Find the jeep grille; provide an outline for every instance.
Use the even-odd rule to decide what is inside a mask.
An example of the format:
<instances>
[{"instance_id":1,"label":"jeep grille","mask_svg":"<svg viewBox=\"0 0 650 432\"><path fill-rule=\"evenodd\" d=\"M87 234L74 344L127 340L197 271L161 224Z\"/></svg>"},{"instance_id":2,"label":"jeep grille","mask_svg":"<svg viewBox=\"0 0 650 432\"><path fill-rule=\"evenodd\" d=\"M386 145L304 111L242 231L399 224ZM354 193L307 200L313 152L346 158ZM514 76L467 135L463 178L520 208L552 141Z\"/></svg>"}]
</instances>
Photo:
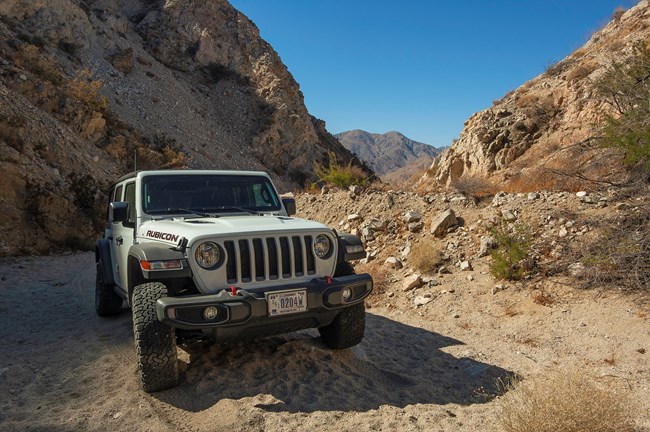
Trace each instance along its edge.
<instances>
[{"instance_id":1,"label":"jeep grille","mask_svg":"<svg viewBox=\"0 0 650 432\"><path fill-rule=\"evenodd\" d=\"M227 262L226 267L227 283L232 284L284 279L315 274L315 259L312 246L313 238L309 235L303 236L291 236L256 238L250 239L228 240L224 241Z\"/></svg>"}]
</instances>

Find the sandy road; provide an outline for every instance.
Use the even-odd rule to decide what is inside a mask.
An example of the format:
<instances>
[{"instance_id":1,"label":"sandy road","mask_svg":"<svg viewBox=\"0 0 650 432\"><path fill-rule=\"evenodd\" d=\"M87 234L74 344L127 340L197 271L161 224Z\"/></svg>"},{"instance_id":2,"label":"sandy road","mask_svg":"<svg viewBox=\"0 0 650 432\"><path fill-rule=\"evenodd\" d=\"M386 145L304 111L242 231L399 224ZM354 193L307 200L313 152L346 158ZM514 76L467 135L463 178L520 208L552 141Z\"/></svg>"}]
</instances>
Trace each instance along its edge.
<instances>
[{"instance_id":1,"label":"sandy road","mask_svg":"<svg viewBox=\"0 0 650 432\"><path fill-rule=\"evenodd\" d=\"M325 348L313 330L246 343L226 345L195 344L181 349L182 377L178 388L150 395L138 389L129 309L113 319L99 318L94 311L94 265L92 252L60 256L6 260L0 262L0 339L3 347L0 362L0 431L32 431L123 430L127 431L324 430L494 430L495 420L495 381L512 373L506 366L518 371L531 361L520 356L514 361L497 361L505 356L462 355L489 350L478 343L486 336L467 337L468 341L432 330L435 321L412 314L396 314L374 307L368 314L366 339L356 348L334 352Z\"/></svg>"}]
</instances>

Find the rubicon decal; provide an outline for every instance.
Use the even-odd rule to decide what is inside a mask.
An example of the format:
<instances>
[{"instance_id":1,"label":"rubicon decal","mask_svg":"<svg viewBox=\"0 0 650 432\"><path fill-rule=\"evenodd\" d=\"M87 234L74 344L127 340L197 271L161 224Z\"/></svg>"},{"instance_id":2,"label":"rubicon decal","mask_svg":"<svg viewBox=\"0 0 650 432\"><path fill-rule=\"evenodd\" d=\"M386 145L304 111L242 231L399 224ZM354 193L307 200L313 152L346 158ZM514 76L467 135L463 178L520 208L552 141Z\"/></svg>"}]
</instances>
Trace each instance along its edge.
<instances>
[{"instance_id":1,"label":"rubicon decal","mask_svg":"<svg viewBox=\"0 0 650 432\"><path fill-rule=\"evenodd\" d=\"M146 235L146 237L177 242L179 237L178 235L169 233L161 232L157 231L147 230Z\"/></svg>"}]
</instances>

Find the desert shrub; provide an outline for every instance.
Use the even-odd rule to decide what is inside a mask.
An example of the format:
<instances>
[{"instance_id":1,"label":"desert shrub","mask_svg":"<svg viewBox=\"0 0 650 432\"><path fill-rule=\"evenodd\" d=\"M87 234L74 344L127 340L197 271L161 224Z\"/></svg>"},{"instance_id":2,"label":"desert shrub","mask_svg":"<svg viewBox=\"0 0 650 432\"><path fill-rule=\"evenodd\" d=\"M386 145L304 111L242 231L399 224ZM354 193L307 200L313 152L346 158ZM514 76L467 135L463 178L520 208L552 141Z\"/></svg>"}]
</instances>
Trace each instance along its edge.
<instances>
[{"instance_id":1,"label":"desert shrub","mask_svg":"<svg viewBox=\"0 0 650 432\"><path fill-rule=\"evenodd\" d=\"M584 61L572 69L567 73L567 81L571 82L571 81L584 79L588 76L598 67L598 63L594 60L590 60L588 61Z\"/></svg>"},{"instance_id":2,"label":"desert shrub","mask_svg":"<svg viewBox=\"0 0 650 432\"><path fill-rule=\"evenodd\" d=\"M540 376L506 385L507 392L501 400L499 416L499 422L505 432L632 432L642 430L634 426L630 404L628 398L612 390L599 386L586 374L577 370L553 372L549 375Z\"/></svg>"},{"instance_id":3,"label":"desert shrub","mask_svg":"<svg viewBox=\"0 0 650 432\"><path fill-rule=\"evenodd\" d=\"M70 43L72 42L67 42L63 40L59 40L58 44L57 45L60 50L68 54L73 57L77 57L79 50L82 46L80 44Z\"/></svg>"},{"instance_id":4,"label":"desert shrub","mask_svg":"<svg viewBox=\"0 0 650 432\"><path fill-rule=\"evenodd\" d=\"M73 173L68 176L69 188L71 194L74 202L77 207L89 216L93 217L99 203L100 196L104 196L101 193L101 187L95 178L88 174L81 174Z\"/></svg>"},{"instance_id":5,"label":"desert shrub","mask_svg":"<svg viewBox=\"0 0 650 432\"><path fill-rule=\"evenodd\" d=\"M68 82L66 86L66 95L79 101L93 111L104 112L108 106L108 99L99 93L99 91L103 86L103 82L100 80L95 80L92 73L87 69L78 71L76 77Z\"/></svg>"},{"instance_id":6,"label":"desert shrub","mask_svg":"<svg viewBox=\"0 0 650 432\"><path fill-rule=\"evenodd\" d=\"M22 152L24 148L24 141L19 130L10 120L0 119L0 141L4 141L5 143L19 152Z\"/></svg>"},{"instance_id":7,"label":"desert shrub","mask_svg":"<svg viewBox=\"0 0 650 432\"><path fill-rule=\"evenodd\" d=\"M241 74L237 71L227 66L217 63L213 62L204 67L209 80L213 83L216 83L223 80L231 81L241 85L246 86L250 85L250 78Z\"/></svg>"},{"instance_id":8,"label":"desert shrub","mask_svg":"<svg viewBox=\"0 0 650 432\"><path fill-rule=\"evenodd\" d=\"M319 182L329 185L342 188L346 188L352 185L366 185L368 182L368 178L366 172L360 167L352 165L351 161L346 165L340 165L334 152L330 151L327 156L329 160L327 165L320 165L316 167L316 172Z\"/></svg>"},{"instance_id":9,"label":"desert shrub","mask_svg":"<svg viewBox=\"0 0 650 432\"><path fill-rule=\"evenodd\" d=\"M637 290L648 290L650 286L650 207L640 207L634 211L628 212L613 220L601 220L598 229L599 235L584 248L580 249L581 257L580 261L585 269L581 274L585 286L590 287L608 285L613 285L620 289Z\"/></svg>"},{"instance_id":10,"label":"desert shrub","mask_svg":"<svg viewBox=\"0 0 650 432\"><path fill-rule=\"evenodd\" d=\"M455 190L463 195L470 196L476 199L481 199L489 196L493 196L498 190L492 181L484 177L476 176L461 176L451 182L450 186Z\"/></svg>"},{"instance_id":11,"label":"desert shrub","mask_svg":"<svg viewBox=\"0 0 650 432\"><path fill-rule=\"evenodd\" d=\"M539 98L537 95L526 92L522 92L516 99L516 103L519 108L523 108L527 107L532 106L538 102Z\"/></svg>"},{"instance_id":12,"label":"desert shrub","mask_svg":"<svg viewBox=\"0 0 650 432\"><path fill-rule=\"evenodd\" d=\"M537 169L524 172L516 173L506 180L501 186L501 190L511 193L521 193L558 190L565 191L572 191L576 192L585 189L585 181L576 176L559 174L553 170L543 169L538 170Z\"/></svg>"},{"instance_id":13,"label":"desert shrub","mask_svg":"<svg viewBox=\"0 0 650 432\"><path fill-rule=\"evenodd\" d=\"M602 146L609 148L619 149L624 154L624 162L630 169L637 170L648 179L650 172L650 78L650 50L645 43L638 43L631 48L631 53L623 59L612 63L594 84L596 90L600 97L612 106L614 112L607 116L602 127Z\"/></svg>"},{"instance_id":14,"label":"desert shrub","mask_svg":"<svg viewBox=\"0 0 650 432\"><path fill-rule=\"evenodd\" d=\"M440 242L429 239L413 244L411 247L411 251L408 257L414 268L424 273L435 273L442 263L442 251Z\"/></svg>"},{"instance_id":15,"label":"desert shrub","mask_svg":"<svg viewBox=\"0 0 650 432\"><path fill-rule=\"evenodd\" d=\"M46 80L56 84L61 84L63 81L63 76L60 69L56 64L43 54L37 46L32 44L25 44L17 50L15 58L17 66L22 67Z\"/></svg>"},{"instance_id":16,"label":"desert shrub","mask_svg":"<svg viewBox=\"0 0 650 432\"><path fill-rule=\"evenodd\" d=\"M531 241L531 236L525 227L517 227L511 231L503 224L492 229L491 232L497 243L497 247L491 251L492 261L490 265L491 274L498 279L515 280L519 280L525 275L529 268Z\"/></svg>"},{"instance_id":17,"label":"desert shrub","mask_svg":"<svg viewBox=\"0 0 650 432\"><path fill-rule=\"evenodd\" d=\"M626 10L624 7L620 6L619 6L615 8L612 15L611 20L617 22L621 19Z\"/></svg>"}]
</instances>

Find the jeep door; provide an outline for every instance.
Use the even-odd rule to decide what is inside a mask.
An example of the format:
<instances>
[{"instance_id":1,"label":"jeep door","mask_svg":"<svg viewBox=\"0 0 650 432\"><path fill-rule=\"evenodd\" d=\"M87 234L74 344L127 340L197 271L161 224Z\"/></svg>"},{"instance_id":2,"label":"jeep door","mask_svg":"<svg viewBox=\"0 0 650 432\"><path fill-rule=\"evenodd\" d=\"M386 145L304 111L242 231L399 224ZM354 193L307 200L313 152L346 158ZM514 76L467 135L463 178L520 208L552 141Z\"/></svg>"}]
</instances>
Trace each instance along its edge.
<instances>
[{"instance_id":1,"label":"jeep door","mask_svg":"<svg viewBox=\"0 0 650 432\"><path fill-rule=\"evenodd\" d=\"M129 250L134 242L134 235L136 215L136 201L135 197L136 185L134 181L125 184L123 200L129 204L129 216L127 221L121 222L112 221L111 232L113 238L111 244L111 256L113 267L114 279L116 284L126 295L128 292L128 256Z\"/></svg>"}]
</instances>

